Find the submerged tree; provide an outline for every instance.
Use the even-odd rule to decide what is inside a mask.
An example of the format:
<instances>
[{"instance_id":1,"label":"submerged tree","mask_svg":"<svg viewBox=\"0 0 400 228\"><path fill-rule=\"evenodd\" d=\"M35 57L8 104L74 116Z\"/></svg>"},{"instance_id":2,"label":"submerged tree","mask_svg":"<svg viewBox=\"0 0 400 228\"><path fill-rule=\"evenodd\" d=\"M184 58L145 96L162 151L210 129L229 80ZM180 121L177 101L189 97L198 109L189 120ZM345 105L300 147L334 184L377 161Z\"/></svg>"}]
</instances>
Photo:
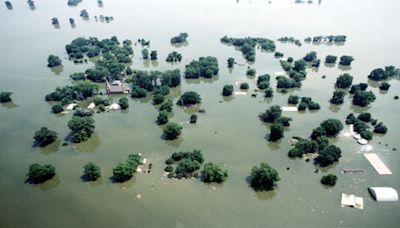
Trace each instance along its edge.
<instances>
[{"instance_id":1,"label":"submerged tree","mask_svg":"<svg viewBox=\"0 0 400 228\"><path fill-rule=\"evenodd\" d=\"M57 140L57 136L58 134L54 131L50 130L46 127L42 127L40 130L36 131L33 137L39 144L42 147L47 145Z\"/></svg>"},{"instance_id":2,"label":"submerged tree","mask_svg":"<svg viewBox=\"0 0 400 228\"><path fill-rule=\"evenodd\" d=\"M27 176L28 177L28 181L35 184L42 183L52 178L55 174L55 168L51 165L47 164L45 165L41 165L37 163L36 163L29 165L29 170Z\"/></svg>"},{"instance_id":3,"label":"submerged tree","mask_svg":"<svg viewBox=\"0 0 400 228\"><path fill-rule=\"evenodd\" d=\"M168 123L164 129L163 131L166 139L171 140L175 139L181 135L182 129L182 128L179 124L175 123Z\"/></svg>"},{"instance_id":4,"label":"submerged tree","mask_svg":"<svg viewBox=\"0 0 400 228\"><path fill-rule=\"evenodd\" d=\"M85 180L92 181L96 181L101 175L100 167L95 164L91 162L88 162L84 167L84 172L83 177Z\"/></svg>"},{"instance_id":5,"label":"submerged tree","mask_svg":"<svg viewBox=\"0 0 400 228\"><path fill-rule=\"evenodd\" d=\"M212 182L221 183L225 181L228 176L227 170L223 168L223 167L213 163L206 163L201 173L203 180L203 181L208 183Z\"/></svg>"},{"instance_id":6,"label":"submerged tree","mask_svg":"<svg viewBox=\"0 0 400 228\"><path fill-rule=\"evenodd\" d=\"M251 169L250 178L250 182L252 187L256 190L272 190L277 181L281 180L280 179L278 172L267 164L265 163L261 163L259 167L255 166Z\"/></svg>"},{"instance_id":7,"label":"submerged tree","mask_svg":"<svg viewBox=\"0 0 400 228\"><path fill-rule=\"evenodd\" d=\"M233 92L233 85L225 85L223 88L222 95L225 96L231 96Z\"/></svg>"},{"instance_id":8,"label":"submerged tree","mask_svg":"<svg viewBox=\"0 0 400 228\"><path fill-rule=\"evenodd\" d=\"M4 103L12 101L11 97L10 97L12 94L12 92L1 92L0 95L0 103Z\"/></svg>"},{"instance_id":9,"label":"submerged tree","mask_svg":"<svg viewBox=\"0 0 400 228\"><path fill-rule=\"evenodd\" d=\"M350 66L351 64L351 62L355 59L351 56L344 55L340 57L340 59L339 64L341 65Z\"/></svg>"},{"instance_id":10,"label":"submerged tree","mask_svg":"<svg viewBox=\"0 0 400 228\"><path fill-rule=\"evenodd\" d=\"M57 56L53 55L49 55L48 60L47 58L48 64L47 66L50 67L55 67L61 65L62 63L61 59Z\"/></svg>"}]
</instances>

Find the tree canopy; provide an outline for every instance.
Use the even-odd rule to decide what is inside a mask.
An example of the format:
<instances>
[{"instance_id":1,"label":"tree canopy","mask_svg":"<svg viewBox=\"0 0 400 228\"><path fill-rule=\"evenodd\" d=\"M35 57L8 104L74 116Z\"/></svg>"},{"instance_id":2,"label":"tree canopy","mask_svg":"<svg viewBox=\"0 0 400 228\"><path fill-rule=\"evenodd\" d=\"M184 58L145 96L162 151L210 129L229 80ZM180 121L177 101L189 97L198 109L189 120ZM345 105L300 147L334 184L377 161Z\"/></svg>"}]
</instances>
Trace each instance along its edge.
<instances>
[{"instance_id":1,"label":"tree canopy","mask_svg":"<svg viewBox=\"0 0 400 228\"><path fill-rule=\"evenodd\" d=\"M202 171L201 174L204 182L208 182L208 183L212 182L221 183L225 181L228 176L227 170L222 167L222 166L212 163L206 163L204 166Z\"/></svg>"},{"instance_id":2,"label":"tree canopy","mask_svg":"<svg viewBox=\"0 0 400 228\"><path fill-rule=\"evenodd\" d=\"M328 145L324 150L320 151L317 158L316 157L316 161L321 167L325 167L330 165L337 161L338 161L341 156L341 149L338 147L334 145Z\"/></svg>"},{"instance_id":3,"label":"tree canopy","mask_svg":"<svg viewBox=\"0 0 400 228\"><path fill-rule=\"evenodd\" d=\"M77 116L73 116L71 120L68 122L68 126L71 130L72 138L71 137L72 142L77 143L85 141L90 138L95 128L94 124L95 122L92 117L88 116L82 117Z\"/></svg>"},{"instance_id":4,"label":"tree canopy","mask_svg":"<svg viewBox=\"0 0 400 228\"><path fill-rule=\"evenodd\" d=\"M250 182L252 187L256 190L272 190L277 181L281 180L280 179L278 172L267 164L265 163L261 163L259 167L255 166L251 169L250 178Z\"/></svg>"},{"instance_id":5,"label":"tree canopy","mask_svg":"<svg viewBox=\"0 0 400 228\"><path fill-rule=\"evenodd\" d=\"M218 75L219 69L218 62L217 58L209 56L207 57L201 57L197 60L192 60L189 64L185 66L185 78L191 79L195 79L201 77L207 78L211 78L214 76Z\"/></svg>"},{"instance_id":6,"label":"tree canopy","mask_svg":"<svg viewBox=\"0 0 400 228\"><path fill-rule=\"evenodd\" d=\"M46 66L51 67L55 67L61 65L62 63L61 59L57 56L53 55L49 55L47 61L48 61L48 65Z\"/></svg>"},{"instance_id":7,"label":"tree canopy","mask_svg":"<svg viewBox=\"0 0 400 228\"><path fill-rule=\"evenodd\" d=\"M101 178L101 172L99 166L91 162L90 162L85 165L84 166L83 178L88 181L96 181L100 176Z\"/></svg>"},{"instance_id":8,"label":"tree canopy","mask_svg":"<svg viewBox=\"0 0 400 228\"><path fill-rule=\"evenodd\" d=\"M132 178L134 173L139 165L140 158L140 154L131 154L127 157L129 158L124 162L119 163L113 170L113 180L116 182L124 182Z\"/></svg>"},{"instance_id":9,"label":"tree canopy","mask_svg":"<svg viewBox=\"0 0 400 228\"><path fill-rule=\"evenodd\" d=\"M42 183L52 178L55 174L55 168L51 165L47 164L45 165L41 165L37 163L36 163L29 165L29 170L27 174L28 180L30 182L35 184Z\"/></svg>"},{"instance_id":10,"label":"tree canopy","mask_svg":"<svg viewBox=\"0 0 400 228\"><path fill-rule=\"evenodd\" d=\"M33 137L39 144L41 146L45 146L57 140L58 134L54 131L50 130L46 127L42 127L40 130L36 131Z\"/></svg>"},{"instance_id":11,"label":"tree canopy","mask_svg":"<svg viewBox=\"0 0 400 228\"><path fill-rule=\"evenodd\" d=\"M165 127L163 131L166 139L171 140L178 138L181 134L182 130L182 126L176 123L168 123Z\"/></svg>"},{"instance_id":12,"label":"tree canopy","mask_svg":"<svg viewBox=\"0 0 400 228\"><path fill-rule=\"evenodd\" d=\"M351 85L353 81L353 77L350 74L346 73L341 75L337 78L336 83L336 87L341 88L349 88Z\"/></svg>"},{"instance_id":13,"label":"tree canopy","mask_svg":"<svg viewBox=\"0 0 400 228\"><path fill-rule=\"evenodd\" d=\"M194 105L201 103L201 99L200 95L196 92L192 91L188 91L188 92L183 93L180 97L177 102L177 105L183 106L187 106Z\"/></svg>"},{"instance_id":14,"label":"tree canopy","mask_svg":"<svg viewBox=\"0 0 400 228\"><path fill-rule=\"evenodd\" d=\"M11 97L10 97L12 94L12 92L1 92L0 95L0 103L4 103L12 101Z\"/></svg>"}]
</instances>

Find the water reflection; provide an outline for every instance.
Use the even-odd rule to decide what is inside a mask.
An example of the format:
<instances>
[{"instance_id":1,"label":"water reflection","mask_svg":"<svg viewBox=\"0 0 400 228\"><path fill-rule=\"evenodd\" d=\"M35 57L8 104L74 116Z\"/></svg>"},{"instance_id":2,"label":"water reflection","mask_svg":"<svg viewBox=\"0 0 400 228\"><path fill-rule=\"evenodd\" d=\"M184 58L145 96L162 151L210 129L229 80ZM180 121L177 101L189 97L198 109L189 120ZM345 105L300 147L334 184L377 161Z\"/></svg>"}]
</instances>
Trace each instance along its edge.
<instances>
[{"instance_id":1,"label":"water reflection","mask_svg":"<svg viewBox=\"0 0 400 228\"><path fill-rule=\"evenodd\" d=\"M164 142L169 146L174 147L178 147L182 144L183 140L182 136L181 136L178 138L174 140L167 140L166 141L165 136L163 135L160 137L163 139L165 139Z\"/></svg>"},{"instance_id":2,"label":"water reflection","mask_svg":"<svg viewBox=\"0 0 400 228\"><path fill-rule=\"evenodd\" d=\"M119 189L123 190L131 188L136 182L136 178L134 175L130 180L120 183L113 182L115 181L111 178L113 177L110 178L114 184L115 183L119 188ZM133 174L136 175L138 174Z\"/></svg>"},{"instance_id":3,"label":"water reflection","mask_svg":"<svg viewBox=\"0 0 400 228\"><path fill-rule=\"evenodd\" d=\"M38 188L43 191L47 191L55 188L59 186L60 184L60 180L58 176L59 175L55 175L52 179L46 181L46 182L38 184L34 184L33 186L34 188Z\"/></svg>"},{"instance_id":4,"label":"water reflection","mask_svg":"<svg viewBox=\"0 0 400 228\"><path fill-rule=\"evenodd\" d=\"M187 47L189 45L188 41L186 41L182 43L172 44L171 45L176 48L185 47Z\"/></svg>"},{"instance_id":5,"label":"water reflection","mask_svg":"<svg viewBox=\"0 0 400 228\"><path fill-rule=\"evenodd\" d=\"M9 101L11 102L1 103L2 108L3 107L9 109L13 109L18 107L20 105L15 104L13 101Z\"/></svg>"},{"instance_id":6,"label":"water reflection","mask_svg":"<svg viewBox=\"0 0 400 228\"><path fill-rule=\"evenodd\" d=\"M329 106L329 110L330 110L335 113L339 112L341 108L341 105L337 105L331 104Z\"/></svg>"},{"instance_id":7,"label":"water reflection","mask_svg":"<svg viewBox=\"0 0 400 228\"><path fill-rule=\"evenodd\" d=\"M224 102L228 102L232 101L235 97L233 96L223 96L223 100Z\"/></svg>"},{"instance_id":8,"label":"water reflection","mask_svg":"<svg viewBox=\"0 0 400 228\"><path fill-rule=\"evenodd\" d=\"M59 66L50 68L52 72L58 76L63 72L64 68L64 66L62 65Z\"/></svg>"},{"instance_id":9,"label":"water reflection","mask_svg":"<svg viewBox=\"0 0 400 228\"><path fill-rule=\"evenodd\" d=\"M257 191L256 190L255 195L259 200L263 201L267 201L271 199L276 196L276 191L274 190L270 190L272 191Z\"/></svg>"},{"instance_id":10,"label":"water reflection","mask_svg":"<svg viewBox=\"0 0 400 228\"><path fill-rule=\"evenodd\" d=\"M101 142L100 138L96 132L94 133L93 133L91 137L86 141L76 144L76 147L79 151L84 152L93 152L100 146Z\"/></svg>"},{"instance_id":11,"label":"water reflection","mask_svg":"<svg viewBox=\"0 0 400 228\"><path fill-rule=\"evenodd\" d=\"M143 66L147 68L150 67L150 60L143 60Z\"/></svg>"},{"instance_id":12,"label":"water reflection","mask_svg":"<svg viewBox=\"0 0 400 228\"><path fill-rule=\"evenodd\" d=\"M338 68L343 71L348 71L352 69L352 67L351 66L347 66L339 64Z\"/></svg>"},{"instance_id":13,"label":"water reflection","mask_svg":"<svg viewBox=\"0 0 400 228\"><path fill-rule=\"evenodd\" d=\"M159 64L160 63L156 60L152 60L151 63L151 64L153 67L157 67Z\"/></svg>"},{"instance_id":14,"label":"water reflection","mask_svg":"<svg viewBox=\"0 0 400 228\"><path fill-rule=\"evenodd\" d=\"M333 68L335 65L335 63L324 63L324 66L328 68Z\"/></svg>"},{"instance_id":15,"label":"water reflection","mask_svg":"<svg viewBox=\"0 0 400 228\"><path fill-rule=\"evenodd\" d=\"M369 110L371 107L369 106L364 107L353 105L350 106L351 111L358 114L359 113L365 112Z\"/></svg>"},{"instance_id":16,"label":"water reflection","mask_svg":"<svg viewBox=\"0 0 400 228\"><path fill-rule=\"evenodd\" d=\"M211 78L206 78L202 77L195 79L185 79L185 83L188 84L200 84L201 82L208 83L210 84L219 79L219 75L215 76Z\"/></svg>"},{"instance_id":17,"label":"water reflection","mask_svg":"<svg viewBox=\"0 0 400 228\"><path fill-rule=\"evenodd\" d=\"M378 88L380 86L380 82L378 81L376 81L368 79L368 85L369 85L374 88Z\"/></svg>"},{"instance_id":18,"label":"water reflection","mask_svg":"<svg viewBox=\"0 0 400 228\"><path fill-rule=\"evenodd\" d=\"M60 147L61 143L61 140L56 140L56 141L44 147L39 147L42 154L47 155L49 155L58 151Z\"/></svg>"}]
</instances>

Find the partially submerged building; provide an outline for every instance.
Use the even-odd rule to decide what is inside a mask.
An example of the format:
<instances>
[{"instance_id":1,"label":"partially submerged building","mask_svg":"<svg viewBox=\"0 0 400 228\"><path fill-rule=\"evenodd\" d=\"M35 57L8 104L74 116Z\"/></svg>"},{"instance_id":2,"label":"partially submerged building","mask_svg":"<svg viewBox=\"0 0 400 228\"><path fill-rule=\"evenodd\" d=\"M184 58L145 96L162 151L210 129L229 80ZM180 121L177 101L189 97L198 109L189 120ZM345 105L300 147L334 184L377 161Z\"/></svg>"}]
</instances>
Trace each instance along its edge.
<instances>
[{"instance_id":1,"label":"partially submerged building","mask_svg":"<svg viewBox=\"0 0 400 228\"><path fill-rule=\"evenodd\" d=\"M372 187L368 188L369 193L371 194L376 201L397 201L399 200L397 191L394 189L390 187Z\"/></svg>"},{"instance_id":2,"label":"partially submerged building","mask_svg":"<svg viewBox=\"0 0 400 228\"><path fill-rule=\"evenodd\" d=\"M116 80L110 83L107 79L106 81L106 90L107 94L129 94L131 91L131 89L129 85L120 81L121 80Z\"/></svg>"}]
</instances>

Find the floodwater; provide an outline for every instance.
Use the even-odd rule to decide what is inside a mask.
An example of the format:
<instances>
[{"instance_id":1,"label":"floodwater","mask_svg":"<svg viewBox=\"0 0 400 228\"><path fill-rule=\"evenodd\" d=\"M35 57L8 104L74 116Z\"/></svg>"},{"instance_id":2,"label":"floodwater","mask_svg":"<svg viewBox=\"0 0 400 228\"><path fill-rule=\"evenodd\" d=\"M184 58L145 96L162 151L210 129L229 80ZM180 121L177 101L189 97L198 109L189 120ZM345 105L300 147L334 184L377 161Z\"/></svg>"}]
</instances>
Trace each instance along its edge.
<instances>
[{"instance_id":1,"label":"floodwater","mask_svg":"<svg viewBox=\"0 0 400 228\"><path fill-rule=\"evenodd\" d=\"M0 227L379 227L398 227L400 223L400 203L377 203L368 195L367 186L388 186L400 190L400 161L399 148L400 125L398 121L399 103L392 98L399 93L399 80L391 79L392 88L386 93L381 93L374 83L370 87L378 99L368 108L353 107L348 94L342 107L331 106L328 101L332 94L336 77L346 71L355 77L354 83L366 82L368 73L374 68L392 65L399 67L400 45L398 30L400 26L399 0L377 1L321 0L313 3L296 4L292 1L178 0L136 0L103 1L104 7L98 7L96 1L85 0L76 7L68 7L65 1L35 1L36 8L32 10L25 1L12 1L14 9L8 10L3 1L0 7L0 91L12 91L14 103L0 105ZM67 61L64 46L78 36L106 38L116 35L120 40L144 38L151 40L151 50L157 50L160 60L152 63L142 62L140 46L135 47L132 68L150 70L181 69L194 58L211 55L219 58L220 74L215 80L186 81L170 95L176 100L181 92L193 90L201 94L206 113L200 114L197 125L187 125L191 111L174 107L172 121L183 123L183 136L169 143L161 139L162 128L155 124L157 112L150 99L136 100L130 99L130 109L126 112L117 111L95 115L96 125L95 133L88 142L62 146L63 140L69 133L67 123L72 114L57 116L50 113L51 107L43 98L58 86L70 84L69 74L90 68L94 63L77 64ZM259 94L256 99L249 96L256 87L256 80L245 76L247 65L240 52L231 47L221 44L219 39L224 35L236 37L255 36L277 39L282 36L293 36L303 41L306 36L345 34L348 38L344 45L322 45L303 44L302 48L291 44L277 43L277 50L296 59L303 57L308 51L316 51L321 59L330 54L339 55L348 54L356 58L350 69L321 65L316 72L310 69L301 89L284 94L275 91L275 98L266 100ZM287 155L289 148L288 139L293 136L307 137L320 122L328 118L344 119L351 112L359 113L367 110L390 128L385 136L375 136L370 144L394 175L379 176L362 154L360 145L350 138L343 137L331 142L343 148L340 163L314 174L314 165L299 159L289 159ZM165 160L173 151L201 149L206 160L222 164L228 169L229 177L223 185L211 186L196 180L174 180L162 178ZM285 138L277 143L269 143L266 139L269 129L258 120L257 115L273 104L284 106L290 94L310 96L322 106L320 112L284 113L293 118L292 126L285 131ZM123 184L114 184L109 179L116 164L126 159L129 153L142 153L153 165L153 171L147 175L142 174ZM281 180L274 191L257 193L250 188L246 180L251 167L265 161L280 172ZM29 163L54 164L57 176L42 185L24 184ZM42 149L32 147L32 134L42 126L47 126L59 133L60 140ZM282 71L278 60L270 53L257 51L256 63L250 65L256 68L258 74ZM250 83L250 93L225 100L220 94L224 84L233 84L238 81ZM80 178L84 164L90 161L100 165L103 175L96 183L84 183ZM364 198L364 210L340 208L341 192L351 193ZM168 40L181 32L189 33L189 44L184 47L172 47ZM325 188L318 182L325 173L335 173L339 178L335 188ZM63 56L63 67L51 70L46 66L49 53ZM183 54L183 62L175 65L167 64L163 59L174 49ZM227 57L233 57L244 66L237 66L230 72L226 67ZM110 23L96 22L93 17L101 14L115 17ZM364 169L362 174L340 174L343 168ZM80 19L79 11L86 8L92 18L87 21ZM54 28L51 23L51 17L58 17L61 28ZM76 27L72 29L67 20L71 17L75 17Z\"/></svg>"}]
</instances>

